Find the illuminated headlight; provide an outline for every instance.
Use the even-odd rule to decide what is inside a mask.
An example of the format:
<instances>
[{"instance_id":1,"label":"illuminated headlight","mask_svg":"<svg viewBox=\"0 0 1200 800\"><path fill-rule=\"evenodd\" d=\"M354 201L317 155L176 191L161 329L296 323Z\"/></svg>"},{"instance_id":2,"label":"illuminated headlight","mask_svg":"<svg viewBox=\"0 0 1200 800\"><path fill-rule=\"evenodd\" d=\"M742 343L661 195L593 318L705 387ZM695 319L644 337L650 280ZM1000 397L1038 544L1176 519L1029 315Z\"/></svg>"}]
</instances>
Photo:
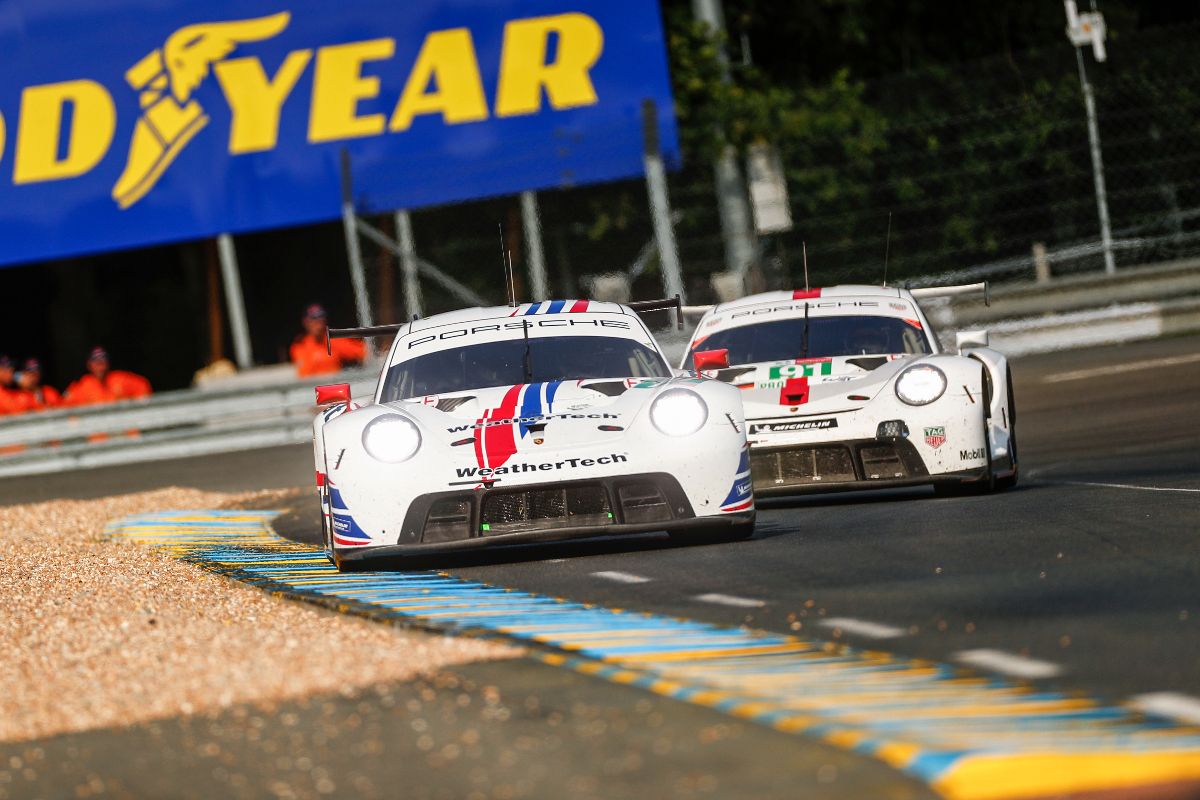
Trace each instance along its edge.
<instances>
[{"instance_id":1,"label":"illuminated headlight","mask_svg":"<svg viewBox=\"0 0 1200 800\"><path fill-rule=\"evenodd\" d=\"M416 425L409 418L395 414L386 414L375 419L366 426L362 435L363 446L372 457L379 461L387 463L398 463L408 460L419 450L421 443L421 434Z\"/></svg>"},{"instance_id":2,"label":"illuminated headlight","mask_svg":"<svg viewBox=\"0 0 1200 800\"><path fill-rule=\"evenodd\" d=\"M708 410L705 401L696 393L687 389L677 388L664 391L654 400L650 409L650 419L654 426L663 433L672 436L685 436L696 432L703 426L707 419Z\"/></svg>"},{"instance_id":3,"label":"illuminated headlight","mask_svg":"<svg viewBox=\"0 0 1200 800\"><path fill-rule=\"evenodd\" d=\"M933 402L942 396L947 386L947 381L943 372L936 367L929 365L918 365L909 368L902 372L895 385L895 391L898 398L909 405L924 405Z\"/></svg>"}]
</instances>

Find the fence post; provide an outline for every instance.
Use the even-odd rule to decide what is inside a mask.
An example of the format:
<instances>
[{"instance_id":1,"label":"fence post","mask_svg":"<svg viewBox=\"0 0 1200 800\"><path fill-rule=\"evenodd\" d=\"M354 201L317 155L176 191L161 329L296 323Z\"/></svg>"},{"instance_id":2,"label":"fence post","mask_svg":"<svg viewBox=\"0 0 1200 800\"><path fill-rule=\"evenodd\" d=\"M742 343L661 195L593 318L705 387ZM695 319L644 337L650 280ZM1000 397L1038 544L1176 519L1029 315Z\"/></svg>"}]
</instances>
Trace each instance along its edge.
<instances>
[{"instance_id":1,"label":"fence post","mask_svg":"<svg viewBox=\"0 0 1200 800\"><path fill-rule=\"evenodd\" d=\"M236 253L231 235L223 232L217 239L218 253L227 304L236 361L239 369L244 370L254 367L246 313Z\"/></svg>"},{"instance_id":2,"label":"fence post","mask_svg":"<svg viewBox=\"0 0 1200 800\"><path fill-rule=\"evenodd\" d=\"M1032 246L1032 254L1034 265L1036 282L1040 284L1050 282L1051 278L1050 262L1047 256L1047 252L1045 244L1041 242L1035 242Z\"/></svg>"},{"instance_id":3,"label":"fence post","mask_svg":"<svg viewBox=\"0 0 1200 800\"><path fill-rule=\"evenodd\" d=\"M418 277L419 268L410 216L408 210L397 210L394 215L399 247L399 258L403 279L406 319L410 320L423 315L421 289Z\"/></svg>"},{"instance_id":4,"label":"fence post","mask_svg":"<svg viewBox=\"0 0 1200 800\"><path fill-rule=\"evenodd\" d=\"M757 243L753 229L746 189L735 148L726 144L714 164L716 196L725 249L726 269L742 277L757 258ZM718 37L723 37L726 32L722 0L692 0L693 14L696 19L708 25ZM718 38L717 54L721 68L721 78L724 83L730 83L728 59L723 42Z\"/></svg>"},{"instance_id":5,"label":"fence post","mask_svg":"<svg viewBox=\"0 0 1200 800\"><path fill-rule=\"evenodd\" d=\"M1094 184L1106 273L1113 274L1115 270L1110 222L1094 96L1080 48L1090 44L1097 62L1104 62L1107 57L1104 42L1106 35L1106 26L1102 15L1096 8L1096 1L1092 0L1092 13L1078 14L1076 0L1063 0L1067 19L1067 35L1074 48L1085 106Z\"/></svg>"},{"instance_id":6,"label":"fence post","mask_svg":"<svg viewBox=\"0 0 1200 800\"><path fill-rule=\"evenodd\" d=\"M524 234L528 257L528 264L530 279L531 299L536 301L547 300L550 295L546 273L541 224L536 194L532 191L525 191L520 194Z\"/></svg>"},{"instance_id":7,"label":"fence post","mask_svg":"<svg viewBox=\"0 0 1200 800\"><path fill-rule=\"evenodd\" d=\"M665 294L669 298L677 295L686 302L677 247L673 227L664 167L659 147L659 125L656 104L648 99L643 102L642 110L643 114L644 160L647 186L655 235L659 253Z\"/></svg>"},{"instance_id":8,"label":"fence post","mask_svg":"<svg viewBox=\"0 0 1200 800\"><path fill-rule=\"evenodd\" d=\"M1099 134L1093 90L1087 76L1083 58L1079 48L1075 49L1083 92L1087 117L1090 151L1105 267L1105 271L1110 274L1115 273L1115 263L1112 246L1112 237Z\"/></svg>"},{"instance_id":9,"label":"fence post","mask_svg":"<svg viewBox=\"0 0 1200 800\"><path fill-rule=\"evenodd\" d=\"M369 327L373 325L372 313L369 304L356 215L353 200L349 153L344 147L340 155L342 202L342 216L352 287L354 292L358 324L363 327Z\"/></svg>"}]
</instances>

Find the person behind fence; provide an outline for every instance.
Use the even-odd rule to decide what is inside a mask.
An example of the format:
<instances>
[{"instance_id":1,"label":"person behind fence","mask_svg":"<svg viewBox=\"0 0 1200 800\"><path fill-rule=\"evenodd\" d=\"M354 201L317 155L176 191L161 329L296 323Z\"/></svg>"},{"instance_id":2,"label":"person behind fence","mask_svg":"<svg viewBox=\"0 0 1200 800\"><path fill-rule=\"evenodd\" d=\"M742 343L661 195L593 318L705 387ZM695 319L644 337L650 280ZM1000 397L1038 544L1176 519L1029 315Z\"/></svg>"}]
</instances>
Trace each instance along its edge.
<instances>
[{"instance_id":1,"label":"person behind fence","mask_svg":"<svg viewBox=\"0 0 1200 800\"><path fill-rule=\"evenodd\" d=\"M317 303L308 306L302 318L304 332L296 337L290 349L290 355L300 377L305 377L336 372L351 364L361 364L366 358L366 344L360 339L333 339L327 352L327 315L325 309Z\"/></svg>"},{"instance_id":2,"label":"person behind fence","mask_svg":"<svg viewBox=\"0 0 1200 800\"><path fill-rule=\"evenodd\" d=\"M91 352L86 363L88 372L68 387L64 400L67 405L84 405L106 403L148 397L152 392L150 382L144 377L131 372L110 369L110 360L107 351L101 347L95 347Z\"/></svg>"},{"instance_id":3,"label":"person behind fence","mask_svg":"<svg viewBox=\"0 0 1200 800\"><path fill-rule=\"evenodd\" d=\"M42 383L42 372L40 362L33 357L25 361L16 377L17 390L16 394L19 411L38 411L57 407L64 403L61 394L53 387Z\"/></svg>"},{"instance_id":4,"label":"person behind fence","mask_svg":"<svg viewBox=\"0 0 1200 800\"><path fill-rule=\"evenodd\" d=\"M0 415L18 413L22 410L18 402L17 389L14 380L14 373L15 365L11 358L5 355L0 355Z\"/></svg>"}]
</instances>

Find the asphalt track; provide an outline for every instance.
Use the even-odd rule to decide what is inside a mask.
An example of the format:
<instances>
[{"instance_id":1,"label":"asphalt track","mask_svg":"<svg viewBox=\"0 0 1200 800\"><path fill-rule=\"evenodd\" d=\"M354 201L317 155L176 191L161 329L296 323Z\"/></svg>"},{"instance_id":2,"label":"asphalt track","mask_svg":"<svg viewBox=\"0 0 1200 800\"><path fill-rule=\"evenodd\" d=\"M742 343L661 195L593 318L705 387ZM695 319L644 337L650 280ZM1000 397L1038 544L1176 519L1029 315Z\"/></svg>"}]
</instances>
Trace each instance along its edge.
<instances>
[{"instance_id":1,"label":"asphalt track","mask_svg":"<svg viewBox=\"0 0 1200 800\"><path fill-rule=\"evenodd\" d=\"M1083 690L1118 703L1152 693L1174 713L1189 714L1188 698L1200 698L1200 393L1200 338L1191 337L1023 358L1014 365L1023 478L1017 490L989 497L942 499L923 489L760 502L759 528L750 542L694 547L672 546L661 536L520 548L456 559L440 565L459 577L573 600L832 640L1032 679L1039 685ZM586 782L629 748L613 737L551 731L542 717L525 732L533 751L506 760L500 755L511 731L498 727L494 747L481 749L477 768L492 787L512 764L528 763L552 741L562 768L514 789L512 796L663 794L737 796L869 796L921 796L924 788L870 761L640 692L521 661L471 667L458 681L485 681L532 693L545 706L586 706L618 728L636 729L638 703L653 703L664 739L677 745L597 786ZM6 481L0 502L95 496L172 485L231 490L307 486L312 472L304 447ZM103 762L127 785L142 773L112 754L157 747L172 753L162 786L203 786L204 759L191 753L203 721L178 720L120 732L97 732L40 743L49 752L76 752L81 774ZM414 747L411 731L369 697L364 708L381 720L376 732L401 753ZM305 497L279 521L281 534L315 542L315 506ZM425 760L403 779L411 786L431 781L417 796L437 796L438 771ZM384 761L370 768L360 758L355 765L374 786L387 786L398 773ZM732 725L720 746L697 745L697 731ZM228 746L239 728L228 720L218 726ZM450 783L444 796L466 796L469 785ZM310 735L303 722L292 737ZM0 746L0 764L13 750Z\"/></svg>"}]
</instances>

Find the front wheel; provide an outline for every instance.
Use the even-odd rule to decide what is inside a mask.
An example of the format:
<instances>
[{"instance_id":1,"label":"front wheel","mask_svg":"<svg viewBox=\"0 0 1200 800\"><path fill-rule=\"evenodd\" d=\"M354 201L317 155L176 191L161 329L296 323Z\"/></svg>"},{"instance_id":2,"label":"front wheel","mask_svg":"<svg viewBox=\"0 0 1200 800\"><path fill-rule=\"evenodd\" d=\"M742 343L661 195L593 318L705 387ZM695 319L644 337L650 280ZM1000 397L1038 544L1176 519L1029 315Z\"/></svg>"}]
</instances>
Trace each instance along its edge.
<instances>
[{"instance_id":1,"label":"front wheel","mask_svg":"<svg viewBox=\"0 0 1200 800\"><path fill-rule=\"evenodd\" d=\"M934 487L935 495L941 497L960 497L990 494L996 490L998 484L989 458L987 471L985 476L978 480L969 482L935 483ZM990 454L991 450L991 440L988 423L987 408L985 403L981 420L985 453Z\"/></svg>"},{"instance_id":2,"label":"front wheel","mask_svg":"<svg viewBox=\"0 0 1200 800\"><path fill-rule=\"evenodd\" d=\"M1008 457L1011 474L996 480L996 487L999 491L1014 488L1018 482L1019 467L1017 441L1016 412L1011 373L1008 374L1007 385L1008 418L1009 428L1009 452Z\"/></svg>"},{"instance_id":3,"label":"front wheel","mask_svg":"<svg viewBox=\"0 0 1200 800\"><path fill-rule=\"evenodd\" d=\"M328 505L328 494L324 489L319 494L320 505L319 507L322 543L324 552L329 561L336 566L336 561L334 557L331 524L330 516L325 512Z\"/></svg>"}]
</instances>

